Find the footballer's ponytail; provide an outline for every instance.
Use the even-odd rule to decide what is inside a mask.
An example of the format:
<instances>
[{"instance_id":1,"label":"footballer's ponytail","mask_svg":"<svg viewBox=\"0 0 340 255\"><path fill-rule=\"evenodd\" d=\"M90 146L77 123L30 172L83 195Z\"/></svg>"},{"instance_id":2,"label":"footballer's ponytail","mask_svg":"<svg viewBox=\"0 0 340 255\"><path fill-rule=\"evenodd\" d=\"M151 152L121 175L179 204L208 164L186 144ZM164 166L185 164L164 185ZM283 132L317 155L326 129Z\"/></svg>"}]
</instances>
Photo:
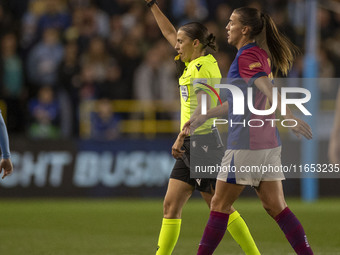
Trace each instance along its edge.
<instances>
[{"instance_id":1,"label":"footballer's ponytail","mask_svg":"<svg viewBox=\"0 0 340 255\"><path fill-rule=\"evenodd\" d=\"M280 33L271 17L267 14L262 13L254 8L242 7L234 10L235 13L239 15L239 19L242 25L250 27L250 38L255 39L258 45L262 48L267 51L268 55L271 59L272 64L272 68L275 70L274 75L276 76L279 70L285 77L291 68L294 60L296 56L299 52L299 49L284 35Z\"/></svg>"},{"instance_id":2,"label":"footballer's ponytail","mask_svg":"<svg viewBox=\"0 0 340 255\"><path fill-rule=\"evenodd\" d=\"M280 33L271 17L267 14L263 14L263 20L265 25L266 33L266 43L268 46L271 56L273 64L284 76L287 76L288 72L291 68L296 57L299 53L299 49L284 35Z\"/></svg>"}]
</instances>

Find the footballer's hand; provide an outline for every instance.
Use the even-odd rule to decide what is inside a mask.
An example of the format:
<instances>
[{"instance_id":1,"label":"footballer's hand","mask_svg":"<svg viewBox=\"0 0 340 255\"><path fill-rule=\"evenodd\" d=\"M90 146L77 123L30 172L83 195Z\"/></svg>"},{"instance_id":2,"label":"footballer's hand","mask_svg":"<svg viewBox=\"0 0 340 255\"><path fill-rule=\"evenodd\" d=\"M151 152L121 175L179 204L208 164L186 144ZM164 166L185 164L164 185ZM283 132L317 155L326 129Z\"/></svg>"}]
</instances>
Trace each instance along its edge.
<instances>
[{"instance_id":1,"label":"footballer's hand","mask_svg":"<svg viewBox=\"0 0 340 255\"><path fill-rule=\"evenodd\" d=\"M184 154L185 150L182 150L182 147L184 143L184 139L186 136L185 132L182 131L178 136L175 142L172 147L172 156L176 159L182 158L183 154Z\"/></svg>"},{"instance_id":2,"label":"footballer's hand","mask_svg":"<svg viewBox=\"0 0 340 255\"><path fill-rule=\"evenodd\" d=\"M295 127L291 127L292 130L295 135L299 138L301 138L301 134L302 135L307 139L309 140L312 139L312 130L310 126L304 121L298 118L294 117L290 117L290 119L294 119L295 120L297 124ZM292 120L291 122L292 126L294 124ZM287 122L289 123L288 119Z\"/></svg>"},{"instance_id":3,"label":"footballer's hand","mask_svg":"<svg viewBox=\"0 0 340 255\"><path fill-rule=\"evenodd\" d=\"M0 163L0 174L1 174L3 169L4 172L2 178L3 179L7 176L11 174L13 171L13 167L12 163L10 159L2 159Z\"/></svg>"}]
</instances>

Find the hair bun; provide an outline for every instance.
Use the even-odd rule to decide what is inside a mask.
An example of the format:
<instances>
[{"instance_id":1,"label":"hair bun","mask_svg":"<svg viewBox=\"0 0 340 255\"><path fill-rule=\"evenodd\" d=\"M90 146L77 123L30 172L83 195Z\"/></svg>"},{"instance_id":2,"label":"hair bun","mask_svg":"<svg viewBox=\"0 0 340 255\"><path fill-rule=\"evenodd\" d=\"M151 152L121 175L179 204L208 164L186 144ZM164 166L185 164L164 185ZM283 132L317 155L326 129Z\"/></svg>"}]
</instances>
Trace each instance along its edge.
<instances>
[{"instance_id":1,"label":"hair bun","mask_svg":"<svg viewBox=\"0 0 340 255\"><path fill-rule=\"evenodd\" d=\"M216 38L212 33L210 33L207 39L208 43L214 43Z\"/></svg>"},{"instance_id":2,"label":"hair bun","mask_svg":"<svg viewBox=\"0 0 340 255\"><path fill-rule=\"evenodd\" d=\"M216 37L211 33L210 33L206 40L207 40L206 44L205 45L206 48L207 46L213 49L214 50L216 50L216 46L215 43Z\"/></svg>"}]
</instances>

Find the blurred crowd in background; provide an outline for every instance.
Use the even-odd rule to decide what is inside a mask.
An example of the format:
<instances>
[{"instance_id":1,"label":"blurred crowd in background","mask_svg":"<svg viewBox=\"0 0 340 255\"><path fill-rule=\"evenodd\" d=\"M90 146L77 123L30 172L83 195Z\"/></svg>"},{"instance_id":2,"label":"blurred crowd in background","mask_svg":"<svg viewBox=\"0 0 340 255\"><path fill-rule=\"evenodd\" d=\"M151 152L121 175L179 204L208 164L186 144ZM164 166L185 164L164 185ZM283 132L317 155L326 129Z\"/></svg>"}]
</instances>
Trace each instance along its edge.
<instances>
[{"instance_id":1,"label":"blurred crowd in background","mask_svg":"<svg viewBox=\"0 0 340 255\"><path fill-rule=\"evenodd\" d=\"M98 112L90 118L93 124L92 137L100 139L116 139L120 134L116 128L121 118L113 113L110 102L119 99L154 100L175 100L179 98L174 61L175 51L164 39L150 11L143 0L1 0L0 5L0 38L1 42L0 81L0 95L2 102L0 107L5 115L9 133L26 134L33 138L79 137L79 107L82 102L89 100L99 100ZM227 45L226 32L225 27L234 8L248 5L259 9L270 14L282 32L286 34L304 53L305 16L304 0L264 0L253 1L231 0L158 0L159 6L176 27L191 21L203 22L211 32L215 34L219 50L215 55L224 78L237 50ZM336 13L323 8L318 8L317 23L320 27L319 60L319 76L327 78L340 77L340 13ZM296 61L288 77L302 77L303 69L303 53ZM322 86L323 97L334 94L334 86Z\"/></svg>"}]
</instances>

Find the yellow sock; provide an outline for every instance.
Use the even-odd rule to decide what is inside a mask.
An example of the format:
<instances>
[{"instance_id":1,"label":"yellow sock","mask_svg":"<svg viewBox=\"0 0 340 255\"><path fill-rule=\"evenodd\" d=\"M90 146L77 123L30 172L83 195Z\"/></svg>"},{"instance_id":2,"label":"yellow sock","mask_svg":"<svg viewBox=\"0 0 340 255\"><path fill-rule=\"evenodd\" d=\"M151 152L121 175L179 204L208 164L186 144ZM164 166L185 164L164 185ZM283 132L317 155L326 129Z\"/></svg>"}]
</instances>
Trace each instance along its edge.
<instances>
[{"instance_id":1,"label":"yellow sock","mask_svg":"<svg viewBox=\"0 0 340 255\"><path fill-rule=\"evenodd\" d=\"M247 226L245 222L238 212L236 211L231 214L230 213L227 229L232 236L234 240L238 243L244 252L248 255L260 255L260 253L255 243Z\"/></svg>"},{"instance_id":2,"label":"yellow sock","mask_svg":"<svg viewBox=\"0 0 340 255\"><path fill-rule=\"evenodd\" d=\"M158 241L158 246L157 250L156 255L171 255L172 252L177 242L179 236L181 224L181 219L169 219L163 218L162 225Z\"/></svg>"}]
</instances>

